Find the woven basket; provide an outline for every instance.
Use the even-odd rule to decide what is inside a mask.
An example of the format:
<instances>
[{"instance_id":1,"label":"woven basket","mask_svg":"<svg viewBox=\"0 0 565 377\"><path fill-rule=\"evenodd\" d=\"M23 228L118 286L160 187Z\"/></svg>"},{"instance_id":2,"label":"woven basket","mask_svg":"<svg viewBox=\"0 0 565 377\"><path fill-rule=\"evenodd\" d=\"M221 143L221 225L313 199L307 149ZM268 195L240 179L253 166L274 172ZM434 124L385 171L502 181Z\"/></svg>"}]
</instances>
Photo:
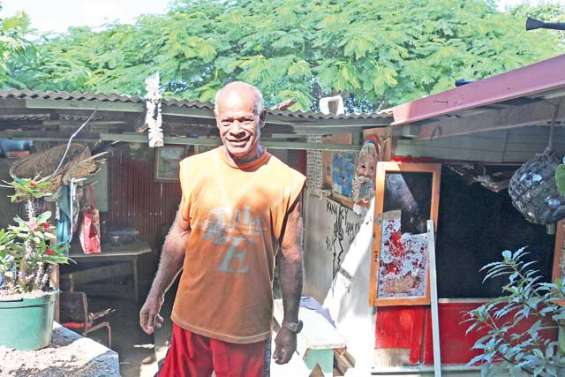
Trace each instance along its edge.
<instances>
[{"instance_id":1,"label":"woven basket","mask_svg":"<svg viewBox=\"0 0 565 377\"><path fill-rule=\"evenodd\" d=\"M549 151L547 151L526 162L514 173L510 181L508 190L514 206L529 222L537 224L547 224L555 222L563 217L563 209L565 205L565 198L558 193L554 176L556 168L560 162L556 155Z\"/></svg>"},{"instance_id":2,"label":"woven basket","mask_svg":"<svg viewBox=\"0 0 565 377\"><path fill-rule=\"evenodd\" d=\"M72 178L77 178L89 175L96 170L96 163L92 160L87 160L90 156L90 150L86 145L75 143L71 144L63 162L56 175L49 179L49 191L56 192L63 183L67 183ZM32 178L39 177L44 178L54 173L66 149L66 145L60 145L41 152L36 153L13 164L10 170L10 174L12 178ZM85 160L90 161L88 164Z\"/></svg>"}]
</instances>

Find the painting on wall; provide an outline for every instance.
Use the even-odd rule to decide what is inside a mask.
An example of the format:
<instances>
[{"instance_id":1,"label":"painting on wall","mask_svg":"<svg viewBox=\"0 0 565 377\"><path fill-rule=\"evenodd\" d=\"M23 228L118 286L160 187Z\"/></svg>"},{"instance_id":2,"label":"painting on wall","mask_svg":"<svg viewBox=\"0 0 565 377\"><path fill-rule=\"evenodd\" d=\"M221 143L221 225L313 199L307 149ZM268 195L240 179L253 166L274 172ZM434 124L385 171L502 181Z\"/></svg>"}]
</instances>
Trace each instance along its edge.
<instances>
[{"instance_id":1,"label":"painting on wall","mask_svg":"<svg viewBox=\"0 0 565 377\"><path fill-rule=\"evenodd\" d=\"M378 306L401 305L418 305L430 303L428 274L429 254L429 236L427 232L427 220L431 219L436 226L439 203L439 186L441 170L441 164L400 163L396 162L379 162L377 166L375 189L375 235L371 271L370 304Z\"/></svg>"},{"instance_id":2,"label":"painting on wall","mask_svg":"<svg viewBox=\"0 0 565 377\"><path fill-rule=\"evenodd\" d=\"M351 152L334 152L332 160L332 195L346 200L349 208L351 206L351 202L353 195L353 177L355 169L355 154Z\"/></svg>"},{"instance_id":3,"label":"painting on wall","mask_svg":"<svg viewBox=\"0 0 565 377\"><path fill-rule=\"evenodd\" d=\"M322 190L327 190L333 200L349 208L353 207L353 179L355 171L355 166L357 158L357 153L347 152L321 151L322 169ZM322 144L339 144L352 145L352 134L338 134L336 135L327 135L322 137Z\"/></svg>"},{"instance_id":4,"label":"painting on wall","mask_svg":"<svg viewBox=\"0 0 565 377\"><path fill-rule=\"evenodd\" d=\"M164 146L166 147L156 148L155 153L155 180L165 182L178 181L179 177L179 162L184 158L194 153L194 146Z\"/></svg>"}]
</instances>

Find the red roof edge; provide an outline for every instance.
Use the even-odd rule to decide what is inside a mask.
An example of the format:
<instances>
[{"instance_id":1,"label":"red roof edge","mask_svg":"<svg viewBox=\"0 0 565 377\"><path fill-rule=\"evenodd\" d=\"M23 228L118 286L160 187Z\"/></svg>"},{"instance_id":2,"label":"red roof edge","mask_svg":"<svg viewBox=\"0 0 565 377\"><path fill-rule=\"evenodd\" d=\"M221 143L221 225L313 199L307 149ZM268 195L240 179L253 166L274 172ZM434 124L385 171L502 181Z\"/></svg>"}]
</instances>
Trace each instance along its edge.
<instances>
[{"instance_id":1,"label":"red roof edge","mask_svg":"<svg viewBox=\"0 0 565 377\"><path fill-rule=\"evenodd\" d=\"M565 54L549 59L461 86L453 89L390 108L394 116L394 121L391 125L402 125L432 118L442 115L505 101L525 96L529 96L555 89L565 86Z\"/></svg>"}]
</instances>

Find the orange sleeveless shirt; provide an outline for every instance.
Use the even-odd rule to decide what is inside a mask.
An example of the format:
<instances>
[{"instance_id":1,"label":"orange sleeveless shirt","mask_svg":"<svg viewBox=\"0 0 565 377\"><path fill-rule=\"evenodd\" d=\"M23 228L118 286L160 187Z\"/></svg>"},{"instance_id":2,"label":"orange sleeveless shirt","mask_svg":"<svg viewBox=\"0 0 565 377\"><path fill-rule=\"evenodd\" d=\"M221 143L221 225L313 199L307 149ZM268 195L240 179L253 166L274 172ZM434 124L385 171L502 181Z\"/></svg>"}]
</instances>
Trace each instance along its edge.
<instances>
[{"instance_id":1,"label":"orange sleeveless shirt","mask_svg":"<svg viewBox=\"0 0 565 377\"><path fill-rule=\"evenodd\" d=\"M190 228L186 249L184 263L171 318L178 326L201 335L233 343L252 343L264 340L270 335L272 311L272 285L274 270L274 258L281 240L285 220L289 210L303 189L305 177L265 151L260 158L247 164L234 166L226 157L222 146L213 150L184 159L180 164L180 179L182 191L181 211Z\"/></svg>"}]
</instances>

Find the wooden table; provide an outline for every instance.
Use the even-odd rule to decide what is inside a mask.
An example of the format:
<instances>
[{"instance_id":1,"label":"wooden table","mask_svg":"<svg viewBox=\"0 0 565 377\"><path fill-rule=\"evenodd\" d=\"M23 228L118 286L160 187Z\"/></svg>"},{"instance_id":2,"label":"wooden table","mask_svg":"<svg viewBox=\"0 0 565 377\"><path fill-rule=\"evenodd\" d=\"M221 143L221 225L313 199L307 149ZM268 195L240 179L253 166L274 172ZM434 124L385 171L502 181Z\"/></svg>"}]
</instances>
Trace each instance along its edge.
<instances>
[{"instance_id":1,"label":"wooden table","mask_svg":"<svg viewBox=\"0 0 565 377\"><path fill-rule=\"evenodd\" d=\"M78 271L74 271L66 274L61 278L67 280L71 291L79 284L89 283L113 277L133 275L133 282L134 298L137 303L139 298L138 259L139 257L152 251L149 245L145 241L137 240L133 242L121 245L102 244L102 252L98 254L84 254L79 244L73 244L70 252L69 257L79 264L88 263L111 262L117 262L108 266L96 267Z\"/></svg>"}]
</instances>

